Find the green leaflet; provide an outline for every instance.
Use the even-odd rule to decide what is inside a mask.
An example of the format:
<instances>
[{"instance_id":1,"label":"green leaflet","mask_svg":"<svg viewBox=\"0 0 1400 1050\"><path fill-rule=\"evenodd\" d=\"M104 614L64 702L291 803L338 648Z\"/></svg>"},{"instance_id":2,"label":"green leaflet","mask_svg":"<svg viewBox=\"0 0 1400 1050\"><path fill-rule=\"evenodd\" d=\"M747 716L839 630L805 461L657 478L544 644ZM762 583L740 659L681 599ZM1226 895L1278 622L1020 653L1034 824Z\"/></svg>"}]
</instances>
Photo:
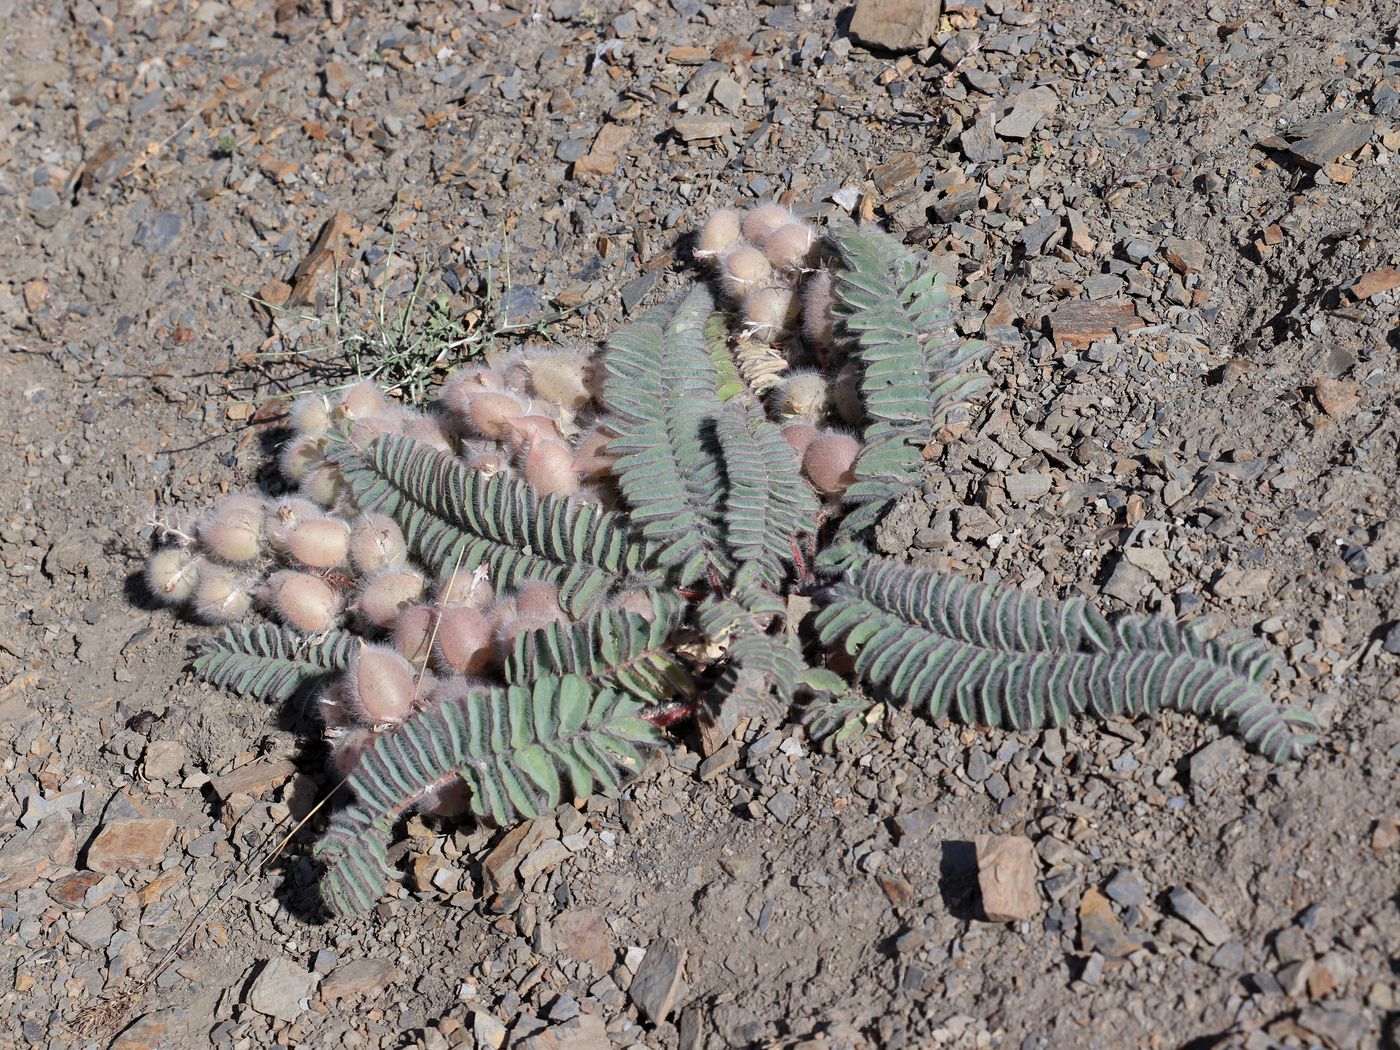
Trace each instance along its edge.
<instances>
[{"instance_id":1,"label":"green leaflet","mask_svg":"<svg viewBox=\"0 0 1400 1050\"><path fill-rule=\"evenodd\" d=\"M603 608L584 620L576 623L556 623L539 630L523 632L516 637L512 651L506 658L504 672L508 684L527 684L542 676L570 673L585 677L596 686L619 688L646 703L656 703L678 694L691 695L696 687L684 667L670 654L668 642L678 620L679 608L675 600L659 594L653 597L653 614L650 618L634 613Z\"/></svg>"},{"instance_id":2,"label":"green leaflet","mask_svg":"<svg viewBox=\"0 0 1400 1050\"><path fill-rule=\"evenodd\" d=\"M767 420L758 410L733 403L718 415L715 425L724 460L726 491L724 506L725 542L734 559L774 587L784 578L798 534L813 532L819 507L811 489L802 481L797 456L777 426Z\"/></svg>"},{"instance_id":3,"label":"green leaflet","mask_svg":"<svg viewBox=\"0 0 1400 1050\"><path fill-rule=\"evenodd\" d=\"M1274 705L1258 682L1267 664L1257 647L1204 643L1189 629L1161 620L1127 618L1110 631L1097 613L1075 601L1061 606L1012 591L968 584L878 558L832 590L832 600L817 618L816 627L824 645L842 644L856 657L855 674L896 700L924 709L930 716L1023 730L1061 724L1086 713L1102 717L1142 715L1168 708L1213 717L1233 725L1245 740L1276 762L1295 757L1315 741L1313 718L1304 710Z\"/></svg>"},{"instance_id":4,"label":"green leaflet","mask_svg":"<svg viewBox=\"0 0 1400 1050\"><path fill-rule=\"evenodd\" d=\"M260 624L252 627L230 626L219 633L201 638L193 665L195 671L205 681L263 701L284 702L305 686L315 685L345 669L357 638L348 632L334 631L312 638L272 624Z\"/></svg>"},{"instance_id":5,"label":"green leaflet","mask_svg":"<svg viewBox=\"0 0 1400 1050\"><path fill-rule=\"evenodd\" d=\"M856 508L841 524L835 542L839 548L859 537L922 476L922 450L956 407L988 385L984 375L966 370L989 351L986 343L958 338L945 278L924 268L919 257L891 236L878 230L849 228L831 236L841 264L835 271L837 303L834 310L845 333L854 339L862 369L861 394L871 422L864 435L865 446L855 466L856 483L845 493L845 503ZM842 567L855 552L844 550L827 558L826 567Z\"/></svg>"},{"instance_id":6,"label":"green leaflet","mask_svg":"<svg viewBox=\"0 0 1400 1050\"><path fill-rule=\"evenodd\" d=\"M335 814L314 853L324 864L321 895L337 916L363 914L380 898L392 873L385 852L394 822L430 787L459 776L470 786L472 812L500 824L544 813L566 800L616 788L640 771L645 749L659 742L657 731L641 716L643 705L609 689L595 689L578 675L540 677L529 687L487 688L429 707L375 740L347 782L356 801Z\"/></svg>"},{"instance_id":7,"label":"green leaflet","mask_svg":"<svg viewBox=\"0 0 1400 1050\"><path fill-rule=\"evenodd\" d=\"M404 436L378 437L362 450L354 449L344 437L331 443L327 453L338 465L348 489L361 508L389 514L398 522L413 550L430 571L441 576L459 564L463 572L485 565L497 594L516 587L525 580L542 579L558 585L565 608L576 615L586 612L626 576L641 573L645 550L628 538L624 519L598 508L553 496L539 497L525 481L503 475L483 476L455 458Z\"/></svg>"},{"instance_id":8,"label":"green leaflet","mask_svg":"<svg viewBox=\"0 0 1400 1050\"><path fill-rule=\"evenodd\" d=\"M725 492L719 452L713 430L720 409L722 380L707 334L714 310L710 292L698 284L677 306L652 309L612 337L605 360L604 400L611 414L609 424L618 436L608 443L608 452L617 457L613 470L627 504L631 521L656 547L656 562L673 570L682 586L713 573L726 577L734 566L724 547L721 514Z\"/></svg>"}]
</instances>

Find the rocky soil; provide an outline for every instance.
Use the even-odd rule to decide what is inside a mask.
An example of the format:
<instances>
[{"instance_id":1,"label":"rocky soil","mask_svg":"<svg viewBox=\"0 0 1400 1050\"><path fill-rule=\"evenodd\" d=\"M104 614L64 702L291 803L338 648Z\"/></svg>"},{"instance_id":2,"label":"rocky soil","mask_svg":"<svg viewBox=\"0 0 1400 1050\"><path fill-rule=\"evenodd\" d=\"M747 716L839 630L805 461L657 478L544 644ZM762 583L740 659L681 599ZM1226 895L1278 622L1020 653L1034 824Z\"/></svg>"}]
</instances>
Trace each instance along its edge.
<instances>
[{"instance_id":1,"label":"rocky soil","mask_svg":"<svg viewBox=\"0 0 1400 1050\"><path fill-rule=\"evenodd\" d=\"M8 57L0 66L0 414L3 418L0 552L0 1047L1016 1047L1375 1047L1400 1041L1400 271L1400 9L1394 2L952 4L930 21L911 3L499 0L391 5L251 0L0 3ZM411 824L398 850L406 883L364 923L321 924L314 909L313 821L267 865L268 854L333 784L303 711L261 708L193 681L187 646L201 631L152 607L138 582L148 523L255 481L274 441L278 395L345 362L352 335L406 309L465 328L509 321L591 341L691 278L686 237L712 208L779 196L812 216L876 219L928 253L961 295L964 330L995 341L994 389L880 534L885 550L977 578L1090 596L1103 608L1204 615L1269 640L1281 655L1276 692L1312 707L1324 742L1303 762L1277 769L1210 725L1175 716L1027 735L939 725L893 710L855 745L829 753L794 726L751 725L714 757L680 745L631 790L508 832ZM1022 891L1003 902L989 880L988 835L1010 840L1002 861ZM483 873L520 892L484 894Z\"/></svg>"}]
</instances>

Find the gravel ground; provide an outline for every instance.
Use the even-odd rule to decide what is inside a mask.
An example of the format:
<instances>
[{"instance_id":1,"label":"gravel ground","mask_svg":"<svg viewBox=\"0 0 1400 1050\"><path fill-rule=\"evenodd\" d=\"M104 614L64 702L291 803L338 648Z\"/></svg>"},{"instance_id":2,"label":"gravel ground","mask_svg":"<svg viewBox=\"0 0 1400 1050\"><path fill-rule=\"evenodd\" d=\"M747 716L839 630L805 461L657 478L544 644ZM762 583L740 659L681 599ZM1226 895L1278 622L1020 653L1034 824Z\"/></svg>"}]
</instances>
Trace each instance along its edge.
<instances>
[{"instance_id":1,"label":"gravel ground","mask_svg":"<svg viewBox=\"0 0 1400 1050\"><path fill-rule=\"evenodd\" d=\"M384 5L247 1L0 3L10 57L0 68L0 217L10 241L0 265L0 406L10 451L0 483L0 774L0 1046L867 1047L1373 1047L1400 1041L1400 508L1400 204L1400 8L1394 3L959 4L901 40L895 0L784 5L638 0L623 8L573 0ZM1302 763L1276 769L1209 725L1174 716L1028 735L932 725L894 711L855 747L827 754L792 726L743 726L729 766L679 747L629 792L509 832L412 824L398 849L407 882L363 923L318 924L308 828L265 870L261 857L331 784L301 712L264 709L196 683L186 669L195 629L151 608L137 583L146 523L255 480L269 450L267 399L343 360L339 338L420 299L462 325L490 326L483 303L569 338L594 339L691 278L684 239L712 208L777 196L817 218L846 213L882 220L948 274L965 304L964 330L992 339L994 390L880 532L883 549L972 577L1091 597L1103 608L1205 615L1268 639L1282 655L1276 690L1318 715L1324 743ZM972 841L987 834L1028 837L1036 889L1031 919L987 921Z\"/></svg>"}]
</instances>

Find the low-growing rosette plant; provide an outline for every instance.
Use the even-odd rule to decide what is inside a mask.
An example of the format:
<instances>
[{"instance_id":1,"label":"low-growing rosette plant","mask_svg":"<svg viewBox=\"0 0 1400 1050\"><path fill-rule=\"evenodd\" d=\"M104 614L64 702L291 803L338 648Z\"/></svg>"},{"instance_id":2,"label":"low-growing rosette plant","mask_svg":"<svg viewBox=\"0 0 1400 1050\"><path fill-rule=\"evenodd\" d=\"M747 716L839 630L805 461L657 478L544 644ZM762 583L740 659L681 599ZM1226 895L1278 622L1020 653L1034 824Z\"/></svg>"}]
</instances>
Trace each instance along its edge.
<instances>
[{"instance_id":1,"label":"low-growing rosette plant","mask_svg":"<svg viewBox=\"0 0 1400 1050\"><path fill-rule=\"evenodd\" d=\"M899 241L868 227L819 232L779 204L713 214L696 238L696 254L715 279L695 282L679 301L646 311L597 350L537 348L461 370L426 410L395 404L370 383L296 402L279 462L288 494L225 496L190 530L163 529L146 571L152 593L221 631L201 642L194 667L206 680L270 702L314 693L335 768L347 781L351 801L335 812L318 846L324 902L339 915L368 911L396 875L386 857L396 823L410 811L507 824L624 784L681 719L696 718L723 734L745 717L776 722L798 713L813 735L851 735L874 699L913 706L930 717L1027 731L1080 719L1180 710L1224 721L1273 761L1295 758L1314 740L1311 715L1269 697L1269 654L1253 641L1207 640L1196 626L1153 617L1106 619L1082 598L1052 601L876 556L872 532L892 506L924 476L924 451L988 381L979 366L986 344L958 338L947 284Z\"/></svg>"}]
</instances>

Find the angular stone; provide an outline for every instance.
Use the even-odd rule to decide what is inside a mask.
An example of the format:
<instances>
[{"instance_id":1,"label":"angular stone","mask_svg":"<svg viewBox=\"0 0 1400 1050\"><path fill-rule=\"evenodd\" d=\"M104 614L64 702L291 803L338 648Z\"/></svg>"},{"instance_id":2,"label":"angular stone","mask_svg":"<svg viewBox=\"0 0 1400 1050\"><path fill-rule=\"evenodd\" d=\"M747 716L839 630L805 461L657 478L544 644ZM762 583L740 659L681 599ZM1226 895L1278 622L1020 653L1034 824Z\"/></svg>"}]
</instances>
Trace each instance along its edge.
<instances>
[{"instance_id":1,"label":"angular stone","mask_svg":"<svg viewBox=\"0 0 1400 1050\"><path fill-rule=\"evenodd\" d=\"M1141 947L1140 942L1130 936L1113 911L1107 897L1096 889L1090 888L1082 897L1078 913L1080 945L1083 951L1095 951L1108 958L1124 958Z\"/></svg>"},{"instance_id":2,"label":"angular stone","mask_svg":"<svg viewBox=\"0 0 1400 1050\"><path fill-rule=\"evenodd\" d=\"M1105 892L1108 897L1126 907L1140 907L1146 903L1148 898L1148 891L1140 875L1135 871L1124 868L1118 870L1114 876L1105 886Z\"/></svg>"},{"instance_id":3,"label":"angular stone","mask_svg":"<svg viewBox=\"0 0 1400 1050\"><path fill-rule=\"evenodd\" d=\"M294 1021L305 1009L304 1003L317 979L315 974L298 966L287 959L279 957L268 961L262 968L249 990L248 1005L259 1013L285 1021Z\"/></svg>"},{"instance_id":4,"label":"angular stone","mask_svg":"<svg viewBox=\"0 0 1400 1050\"><path fill-rule=\"evenodd\" d=\"M169 1047L194 1045L187 1037L186 1012L182 1007L171 1007L142 1016L120 1033L110 1045L109 1050L164 1050Z\"/></svg>"},{"instance_id":5,"label":"angular stone","mask_svg":"<svg viewBox=\"0 0 1400 1050\"><path fill-rule=\"evenodd\" d=\"M850 35L865 46L894 52L918 50L926 46L936 30L941 9L941 0L858 0L849 27Z\"/></svg>"},{"instance_id":6,"label":"angular stone","mask_svg":"<svg viewBox=\"0 0 1400 1050\"><path fill-rule=\"evenodd\" d=\"M612 1045L609 1039L606 1027L601 1017L591 1014L582 1014L517 1043L513 1041L512 1047L520 1046L522 1050L611 1050Z\"/></svg>"},{"instance_id":7,"label":"angular stone","mask_svg":"<svg viewBox=\"0 0 1400 1050\"><path fill-rule=\"evenodd\" d=\"M725 137L733 132L733 123L728 119L698 114L677 118L672 127L682 141L688 142Z\"/></svg>"},{"instance_id":8,"label":"angular stone","mask_svg":"<svg viewBox=\"0 0 1400 1050\"><path fill-rule=\"evenodd\" d=\"M1230 939L1229 930L1219 918L1197 897L1189 889L1178 888L1170 891L1168 898L1173 912L1194 928L1212 945L1217 946L1223 944Z\"/></svg>"},{"instance_id":9,"label":"angular stone","mask_svg":"<svg viewBox=\"0 0 1400 1050\"><path fill-rule=\"evenodd\" d=\"M738 757L738 749L732 741L723 746L700 764L697 771L699 778L703 781L709 781L714 779L737 763Z\"/></svg>"},{"instance_id":10,"label":"angular stone","mask_svg":"<svg viewBox=\"0 0 1400 1050\"><path fill-rule=\"evenodd\" d=\"M7 840L0 848L0 893L8 893L31 886L49 870L72 866L76 855L76 847L72 825L67 815L59 814L42 821L33 829L23 831Z\"/></svg>"},{"instance_id":11,"label":"angular stone","mask_svg":"<svg viewBox=\"0 0 1400 1050\"><path fill-rule=\"evenodd\" d=\"M558 947L574 959L590 963L599 974L607 973L613 966L615 954L602 913L593 908L575 908L561 913L552 922L552 928Z\"/></svg>"},{"instance_id":12,"label":"angular stone","mask_svg":"<svg viewBox=\"0 0 1400 1050\"><path fill-rule=\"evenodd\" d=\"M88 900L89 894L108 877L103 873L90 871L82 871L68 875L54 881L48 888L48 894L55 901L67 907L76 908L87 908L95 906L111 898L110 891L98 899Z\"/></svg>"},{"instance_id":13,"label":"angular stone","mask_svg":"<svg viewBox=\"0 0 1400 1050\"><path fill-rule=\"evenodd\" d=\"M1262 596L1270 590L1272 579L1272 570L1262 569L1233 569L1224 571L1212 586L1213 593L1220 598L1228 600Z\"/></svg>"},{"instance_id":14,"label":"angular stone","mask_svg":"<svg viewBox=\"0 0 1400 1050\"><path fill-rule=\"evenodd\" d=\"M175 826L173 819L136 818L111 820L104 825L88 849L85 866L92 871L111 872L126 869L151 867L163 857L174 836Z\"/></svg>"},{"instance_id":15,"label":"angular stone","mask_svg":"<svg viewBox=\"0 0 1400 1050\"><path fill-rule=\"evenodd\" d=\"M322 980L320 987L320 998L326 1002L352 998L369 992L382 990L394 981L397 976L396 968L390 960L379 958L367 958L348 961L338 966Z\"/></svg>"},{"instance_id":16,"label":"angular stone","mask_svg":"<svg viewBox=\"0 0 1400 1050\"><path fill-rule=\"evenodd\" d=\"M1313 386L1313 395L1318 404L1329 417L1338 418L1348 415L1358 407L1361 401L1356 383L1343 380L1322 377L1315 380Z\"/></svg>"},{"instance_id":17,"label":"angular stone","mask_svg":"<svg viewBox=\"0 0 1400 1050\"><path fill-rule=\"evenodd\" d=\"M1227 736L1214 741L1195 752L1188 761L1188 776L1193 789L1206 790L1237 766L1243 756L1243 750L1235 737Z\"/></svg>"},{"instance_id":18,"label":"angular stone","mask_svg":"<svg viewBox=\"0 0 1400 1050\"><path fill-rule=\"evenodd\" d=\"M176 741L154 741L147 745L143 758L142 772L148 780L171 782L178 778L179 772L188 759L188 753L184 746Z\"/></svg>"},{"instance_id":19,"label":"angular stone","mask_svg":"<svg viewBox=\"0 0 1400 1050\"><path fill-rule=\"evenodd\" d=\"M1070 300L1060 304L1049 315L1053 342L1057 349L1087 349L1095 342L1115 335L1118 330L1130 331L1144 326L1144 322L1138 317L1133 303L1125 301Z\"/></svg>"},{"instance_id":20,"label":"angular stone","mask_svg":"<svg viewBox=\"0 0 1400 1050\"><path fill-rule=\"evenodd\" d=\"M1315 168L1320 168L1355 151L1368 142L1374 132L1374 125L1370 123L1360 123L1344 120L1291 143L1287 148L1290 155L1303 163Z\"/></svg>"},{"instance_id":21,"label":"angular stone","mask_svg":"<svg viewBox=\"0 0 1400 1050\"><path fill-rule=\"evenodd\" d=\"M542 843L521 861L518 871L523 883L528 883L537 876L557 866L571 855L570 850L558 839L551 839Z\"/></svg>"},{"instance_id":22,"label":"angular stone","mask_svg":"<svg viewBox=\"0 0 1400 1050\"><path fill-rule=\"evenodd\" d=\"M1032 917L1040 912L1041 903L1036 886L1038 867L1034 844L1025 836L994 836L986 835L974 839L983 910L988 920L995 922L1009 922Z\"/></svg>"},{"instance_id":23,"label":"angular stone","mask_svg":"<svg viewBox=\"0 0 1400 1050\"><path fill-rule=\"evenodd\" d=\"M1163 244L1162 255L1171 268L1184 275L1198 273L1204 269L1206 254L1206 246L1199 241L1176 238L1167 238Z\"/></svg>"},{"instance_id":24,"label":"angular stone","mask_svg":"<svg viewBox=\"0 0 1400 1050\"><path fill-rule=\"evenodd\" d=\"M1393 267L1387 267L1370 271L1358 277L1348 289L1352 297L1358 301L1371 298L1383 294L1400 286L1400 270Z\"/></svg>"},{"instance_id":25,"label":"angular stone","mask_svg":"<svg viewBox=\"0 0 1400 1050\"><path fill-rule=\"evenodd\" d=\"M658 939L650 944L629 989L632 1000L651 1023L662 1024L671 1012L681 985L683 969L687 954L686 950L665 939Z\"/></svg>"},{"instance_id":26,"label":"angular stone","mask_svg":"<svg viewBox=\"0 0 1400 1050\"><path fill-rule=\"evenodd\" d=\"M473 1033L477 1047L497 1050L503 1045L506 1035L506 1029L501 1020L494 1015L484 1010L477 1010L473 1016Z\"/></svg>"}]
</instances>

